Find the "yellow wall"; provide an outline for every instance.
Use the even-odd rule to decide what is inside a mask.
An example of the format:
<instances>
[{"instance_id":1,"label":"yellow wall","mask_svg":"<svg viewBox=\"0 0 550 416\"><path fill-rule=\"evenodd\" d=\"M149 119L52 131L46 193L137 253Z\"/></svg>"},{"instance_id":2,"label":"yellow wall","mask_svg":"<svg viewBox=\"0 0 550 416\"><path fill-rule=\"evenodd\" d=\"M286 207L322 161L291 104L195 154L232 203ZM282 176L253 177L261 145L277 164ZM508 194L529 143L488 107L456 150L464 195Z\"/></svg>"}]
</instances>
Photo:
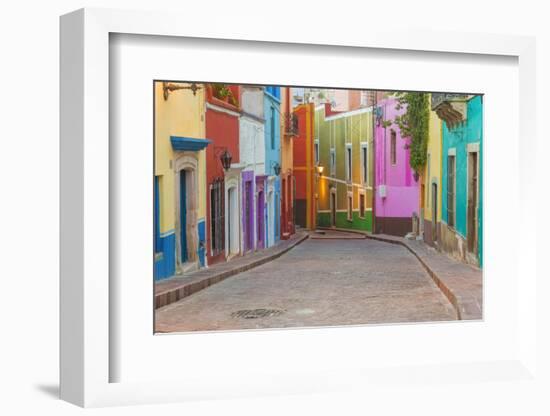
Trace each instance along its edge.
<instances>
[{"instance_id":1,"label":"yellow wall","mask_svg":"<svg viewBox=\"0 0 550 416\"><path fill-rule=\"evenodd\" d=\"M432 220L432 184L435 179L438 189L437 214L437 222L441 221L441 205L442 197L441 168L442 130L441 121L434 111L430 111L429 128L429 136L427 149L428 157L424 170L423 180L424 184L424 195L421 196L424 198L424 218L428 220Z\"/></svg>"},{"instance_id":2,"label":"yellow wall","mask_svg":"<svg viewBox=\"0 0 550 416\"><path fill-rule=\"evenodd\" d=\"M171 92L167 100L164 100L162 82L155 82L155 171L155 175L160 175L160 222L161 234L175 228L175 174L173 168L169 165L173 164L174 156L169 136L179 136L197 138L205 138L205 129L204 112L205 108L204 89L200 88L197 92L195 97L190 90L180 90ZM199 152L198 185L199 189L198 202L198 213L199 219L205 217L206 207L205 191L206 187L206 160L205 149ZM184 83L180 85L188 85Z\"/></svg>"}]
</instances>

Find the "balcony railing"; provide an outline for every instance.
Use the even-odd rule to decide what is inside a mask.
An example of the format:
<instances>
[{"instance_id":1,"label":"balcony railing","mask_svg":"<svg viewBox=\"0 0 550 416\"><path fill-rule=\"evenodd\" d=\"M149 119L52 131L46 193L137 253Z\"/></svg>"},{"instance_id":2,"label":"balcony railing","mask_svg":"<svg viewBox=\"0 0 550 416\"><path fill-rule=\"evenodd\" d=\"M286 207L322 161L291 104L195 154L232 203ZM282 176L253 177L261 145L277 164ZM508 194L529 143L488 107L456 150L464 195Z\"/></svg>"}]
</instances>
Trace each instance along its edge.
<instances>
[{"instance_id":1,"label":"balcony railing","mask_svg":"<svg viewBox=\"0 0 550 416\"><path fill-rule=\"evenodd\" d=\"M284 113L283 115L284 131L285 136L297 136L298 134L298 117L293 113Z\"/></svg>"}]
</instances>

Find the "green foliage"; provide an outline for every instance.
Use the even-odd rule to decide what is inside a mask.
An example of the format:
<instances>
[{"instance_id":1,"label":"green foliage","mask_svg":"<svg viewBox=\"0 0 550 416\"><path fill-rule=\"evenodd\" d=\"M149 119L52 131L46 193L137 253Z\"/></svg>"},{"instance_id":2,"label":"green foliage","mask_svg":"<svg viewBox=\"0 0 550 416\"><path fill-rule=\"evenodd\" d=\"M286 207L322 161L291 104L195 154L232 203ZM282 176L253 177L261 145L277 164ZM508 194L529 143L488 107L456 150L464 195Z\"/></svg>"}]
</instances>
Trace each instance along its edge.
<instances>
[{"instance_id":1,"label":"green foliage","mask_svg":"<svg viewBox=\"0 0 550 416\"><path fill-rule=\"evenodd\" d=\"M211 83L212 92L213 96L221 100L228 102L234 106L238 107L238 101L231 90L226 84L218 83Z\"/></svg>"},{"instance_id":2,"label":"green foliage","mask_svg":"<svg viewBox=\"0 0 550 416\"><path fill-rule=\"evenodd\" d=\"M429 95L426 93L412 92L400 92L395 93L398 103L395 108L399 110L406 107L405 112L401 115L396 117L394 121L400 128L402 137L410 138L410 163L411 167L415 172L420 173L421 169L425 166L427 158L427 148L429 133Z\"/></svg>"}]
</instances>

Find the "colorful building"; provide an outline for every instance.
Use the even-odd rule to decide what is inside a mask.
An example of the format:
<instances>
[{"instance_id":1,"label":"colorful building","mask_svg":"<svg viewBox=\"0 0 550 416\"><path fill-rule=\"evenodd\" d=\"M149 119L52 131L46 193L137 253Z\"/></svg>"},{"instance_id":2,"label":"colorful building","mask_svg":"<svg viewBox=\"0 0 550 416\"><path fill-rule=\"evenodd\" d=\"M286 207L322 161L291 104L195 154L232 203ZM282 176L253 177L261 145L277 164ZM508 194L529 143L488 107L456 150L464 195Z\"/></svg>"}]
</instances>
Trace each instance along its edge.
<instances>
[{"instance_id":1,"label":"colorful building","mask_svg":"<svg viewBox=\"0 0 550 416\"><path fill-rule=\"evenodd\" d=\"M466 262L481 266L482 262L482 150L483 123L482 96L477 95L448 94L432 94L432 108L443 121L442 130L443 141L442 152L442 201L441 224L441 249Z\"/></svg>"},{"instance_id":2,"label":"colorful building","mask_svg":"<svg viewBox=\"0 0 550 416\"><path fill-rule=\"evenodd\" d=\"M265 184L266 188L265 193L266 198L265 203L266 210L265 217L265 247L273 246L280 238L280 180L279 176L281 168L281 87L267 86L264 91L265 138L265 171L266 179Z\"/></svg>"},{"instance_id":3,"label":"colorful building","mask_svg":"<svg viewBox=\"0 0 550 416\"><path fill-rule=\"evenodd\" d=\"M242 111L240 121L240 163L242 187L243 192L242 199L242 253L248 252L264 247L265 233L265 184L266 180L265 173L265 129L264 106L264 91L263 87L242 86Z\"/></svg>"},{"instance_id":4,"label":"colorful building","mask_svg":"<svg viewBox=\"0 0 550 416\"><path fill-rule=\"evenodd\" d=\"M296 183L295 206L295 225L312 230L316 228L316 163L315 154L314 131L315 112L313 103L309 103L300 105L294 108L294 114L297 120L298 129L298 133L293 143L293 169Z\"/></svg>"},{"instance_id":5,"label":"colorful building","mask_svg":"<svg viewBox=\"0 0 550 416\"><path fill-rule=\"evenodd\" d=\"M441 239L441 227L440 227L442 207L442 139L442 121L434 111L430 111L429 122L429 131L427 147L427 156L426 163L423 170L420 175L420 196L419 201L420 229L420 233L427 244L434 247L439 247L439 243Z\"/></svg>"},{"instance_id":6,"label":"colorful building","mask_svg":"<svg viewBox=\"0 0 550 416\"><path fill-rule=\"evenodd\" d=\"M293 170L293 141L297 134L297 124L292 109L293 98L292 95L292 88L286 87L280 87L281 101L281 126L280 130L281 154L281 192L280 223L281 235L281 239L288 239L291 235L295 233L294 215L295 187L295 182Z\"/></svg>"},{"instance_id":7,"label":"colorful building","mask_svg":"<svg viewBox=\"0 0 550 416\"><path fill-rule=\"evenodd\" d=\"M376 106L375 151L375 186L376 190L375 199L375 233L380 233L398 236L403 236L412 231L412 218L414 214L418 214L419 185L410 166L410 139L402 137L399 127L394 123L395 117L402 114L405 110L404 108L397 110L397 98L387 97L378 102Z\"/></svg>"},{"instance_id":8,"label":"colorful building","mask_svg":"<svg viewBox=\"0 0 550 416\"><path fill-rule=\"evenodd\" d=\"M224 260L228 254L226 244L234 249L236 243L226 241L233 233L227 231L231 226L236 227L235 219L235 189L230 193L225 191L235 187L233 180L231 187L226 186L226 172L220 160L227 151L231 158L231 165L239 163L239 130L241 87L237 85L213 84L206 84L206 108L205 121L206 135L213 145L207 147L206 154L206 185L208 194L206 206L207 215L206 228L206 260L208 265ZM231 210L233 206L233 211L227 214L227 208ZM226 199L233 197L230 202Z\"/></svg>"},{"instance_id":9,"label":"colorful building","mask_svg":"<svg viewBox=\"0 0 550 416\"><path fill-rule=\"evenodd\" d=\"M314 129L314 159L323 170L322 174L317 176L317 225L321 227L331 227L355 229L372 231L372 208L373 154L372 150L373 124L372 108L364 108L347 112L333 112L329 103L315 108Z\"/></svg>"},{"instance_id":10,"label":"colorful building","mask_svg":"<svg viewBox=\"0 0 550 416\"><path fill-rule=\"evenodd\" d=\"M154 275L156 280L167 278L179 273L205 265L205 252L206 182L206 166L205 149L211 148L211 142L205 138L204 108L205 102L204 86L182 83L155 82L154 88L155 94L154 143L154 242L155 262Z\"/></svg>"}]
</instances>

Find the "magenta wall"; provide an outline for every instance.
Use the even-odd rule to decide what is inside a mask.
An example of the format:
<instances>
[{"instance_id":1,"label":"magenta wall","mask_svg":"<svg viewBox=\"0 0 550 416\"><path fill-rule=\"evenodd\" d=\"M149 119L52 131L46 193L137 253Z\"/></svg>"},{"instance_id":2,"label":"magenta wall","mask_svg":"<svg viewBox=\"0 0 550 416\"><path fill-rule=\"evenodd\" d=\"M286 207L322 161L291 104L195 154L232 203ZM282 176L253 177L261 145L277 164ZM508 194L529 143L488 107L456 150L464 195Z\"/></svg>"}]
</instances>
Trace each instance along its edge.
<instances>
[{"instance_id":1,"label":"magenta wall","mask_svg":"<svg viewBox=\"0 0 550 416\"><path fill-rule=\"evenodd\" d=\"M402 114L405 109L395 110L397 102L395 98L386 98L378 103L378 112L375 138L376 142L375 183L377 190L375 200L376 217L411 217L413 213L418 211L419 185L414 179L412 170L409 161L410 150L405 148L410 139L403 139L399 127L395 124L384 128L383 121L394 120L396 116ZM391 132L392 128L396 133L396 164L391 163ZM381 198L378 191L380 185L386 185L386 198Z\"/></svg>"}]
</instances>

